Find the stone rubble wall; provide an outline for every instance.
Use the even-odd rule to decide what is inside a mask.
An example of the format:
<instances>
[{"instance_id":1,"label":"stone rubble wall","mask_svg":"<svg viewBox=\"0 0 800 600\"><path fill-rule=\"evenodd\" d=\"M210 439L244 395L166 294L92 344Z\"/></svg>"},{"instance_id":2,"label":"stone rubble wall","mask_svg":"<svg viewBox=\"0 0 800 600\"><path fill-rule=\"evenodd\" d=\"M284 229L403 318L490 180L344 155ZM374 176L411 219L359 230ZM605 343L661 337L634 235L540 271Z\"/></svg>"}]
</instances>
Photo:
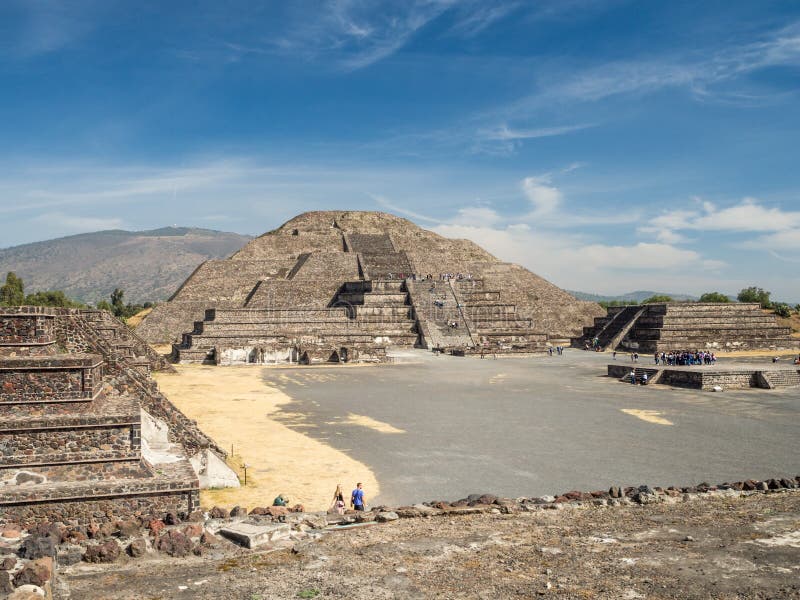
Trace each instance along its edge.
<instances>
[{"instance_id":1,"label":"stone rubble wall","mask_svg":"<svg viewBox=\"0 0 800 600\"><path fill-rule=\"evenodd\" d=\"M71 428L63 430L50 429L25 431L13 433L5 432L0 438L0 466L21 465L42 462L58 462L97 461L138 458L140 447L140 425L136 423L128 425L84 428Z\"/></svg>"},{"instance_id":2,"label":"stone rubble wall","mask_svg":"<svg viewBox=\"0 0 800 600\"><path fill-rule=\"evenodd\" d=\"M694 368L672 368L664 366L646 368L636 364L612 364L607 366L608 376L618 379L625 379L626 383L631 370L635 370L638 380L642 371L647 371L652 386L655 373L662 373L657 379L657 385L666 385L677 387L709 391L719 386L723 389L738 389L759 388L772 389L776 387L786 387L800 384L798 377L799 369L724 369L716 370L713 366L705 365Z\"/></svg>"},{"instance_id":3,"label":"stone rubble wall","mask_svg":"<svg viewBox=\"0 0 800 600\"><path fill-rule=\"evenodd\" d=\"M89 399L99 393L102 382L102 366L98 356L87 360L93 364L80 365L74 359L66 358L61 359L51 355L42 357L37 362L30 359L22 360L0 360L0 402L49 402L57 400Z\"/></svg>"},{"instance_id":4,"label":"stone rubble wall","mask_svg":"<svg viewBox=\"0 0 800 600\"><path fill-rule=\"evenodd\" d=\"M4 314L0 315L0 344L45 344L54 342L54 316L43 311L36 311L25 309L25 313L17 314L11 313L19 311L21 307L5 307L2 309Z\"/></svg>"},{"instance_id":5,"label":"stone rubble wall","mask_svg":"<svg viewBox=\"0 0 800 600\"><path fill-rule=\"evenodd\" d=\"M53 502L44 502L19 505L5 505L2 510L3 518L8 522L23 524L31 524L39 522L55 522L68 523L73 522L82 527L105 523L115 523L122 519L158 513L188 514L200 507L199 490L183 491L174 492L164 492L142 496L137 496L90 500L82 499L65 499Z\"/></svg>"}]
</instances>

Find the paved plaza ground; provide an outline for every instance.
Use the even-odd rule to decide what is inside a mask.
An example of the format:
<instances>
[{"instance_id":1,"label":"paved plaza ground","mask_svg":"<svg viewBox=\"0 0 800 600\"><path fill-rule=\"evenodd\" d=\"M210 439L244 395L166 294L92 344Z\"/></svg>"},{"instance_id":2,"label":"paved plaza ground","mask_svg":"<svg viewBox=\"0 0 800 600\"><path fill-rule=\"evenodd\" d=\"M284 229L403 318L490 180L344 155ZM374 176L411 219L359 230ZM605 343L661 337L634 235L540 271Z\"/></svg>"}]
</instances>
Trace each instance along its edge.
<instances>
[{"instance_id":1,"label":"paved plaza ground","mask_svg":"<svg viewBox=\"0 0 800 600\"><path fill-rule=\"evenodd\" d=\"M281 389L292 401L270 416L288 427L334 448L369 467L380 484L380 495L368 498L370 504L397 504L437 499L454 499L485 491L512 497L550 494L574 489L591 490L617 485L684 485L769 477L799 472L797 441L800 431L800 389L740 390L717 393L675 389L664 386L632 386L604 376L612 355L568 349L563 356L486 359L436 356L424 351L405 352L394 365L362 368L321 367L262 370L265 384ZM733 361L771 365L769 358L721 359L718 366L732 365ZM624 354L617 361L630 361Z\"/></svg>"}]
</instances>

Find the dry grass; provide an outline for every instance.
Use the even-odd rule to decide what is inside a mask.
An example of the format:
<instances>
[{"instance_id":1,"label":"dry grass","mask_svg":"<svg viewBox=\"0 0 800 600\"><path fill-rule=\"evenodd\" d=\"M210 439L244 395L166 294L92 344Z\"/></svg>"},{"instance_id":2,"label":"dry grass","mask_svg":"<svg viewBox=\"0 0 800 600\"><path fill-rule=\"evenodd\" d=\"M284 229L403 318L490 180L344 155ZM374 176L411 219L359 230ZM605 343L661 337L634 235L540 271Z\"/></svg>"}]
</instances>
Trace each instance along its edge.
<instances>
[{"instance_id":1,"label":"dry grass","mask_svg":"<svg viewBox=\"0 0 800 600\"><path fill-rule=\"evenodd\" d=\"M152 307L144 309L136 314L126 319L126 324L130 327L136 329L142 321L152 310Z\"/></svg>"},{"instance_id":2,"label":"dry grass","mask_svg":"<svg viewBox=\"0 0 800 600\"><path fill-rule=\"evenodd\" d=\"M272 418L292 399L276 388L270 387L263 380L265 369L253 366L220 367L195 365L176 365L177 374L159 373L155 375L161 389L177 407L229 452L234 449L228 463L243 477L243 464L247 464L248 484L238 489L204 490L201 494L202 504L207 507L216 504L231 506L237 504L250 508L270 505L276 495L286 493L293 503L303 503L308 510L323 510L329 507L336 485L342 483L347 493L356 481L362 481L369 497L375 497L379 492L378 482L366 466L334 448L291 429Z\"/></svg>"},{"instance_id":3,"label":"dry grass","mask_svg":"<svg viewBox=\"0 0 800 600\"><path fill-rule=\"evenodd\" d=\"M788 327L792 329L792 337L800 339L800 313L793 312L790 317L786 318L776 316L777 321L780 325L784 327ZM772 311L764 311L770 313Z\"/></svg>"}]
</instances>

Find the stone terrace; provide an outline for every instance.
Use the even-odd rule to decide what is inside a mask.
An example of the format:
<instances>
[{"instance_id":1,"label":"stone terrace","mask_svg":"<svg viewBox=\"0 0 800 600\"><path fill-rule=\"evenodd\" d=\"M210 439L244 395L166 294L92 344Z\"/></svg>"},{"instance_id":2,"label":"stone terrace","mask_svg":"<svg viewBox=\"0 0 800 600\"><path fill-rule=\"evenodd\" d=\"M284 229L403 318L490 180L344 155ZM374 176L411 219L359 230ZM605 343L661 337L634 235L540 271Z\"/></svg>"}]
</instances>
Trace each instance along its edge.
<instances>
[{"instance_id":1,"label":"stone terrace","mask_svg":"<svg viewBox=\"0 0 800 600\"><path fill-rule=\"evenodd\" d=\"M577 345L591 344L596 337L601 348L615 350L635 350L641 353L665 352L681 350L707 349L712 350L791 349L800 347L800 341L791 338L791 329L779 326L774 315L764 313L758 304L746 303L664 303L635 306L610 307L606 316L595 319L594 326L585 328L582 337L572 340Z\"/></svg>"},{"instance_id":2,"label":"stone terrace","mask_svg":"<svg viewBox=\"0 0 800 600\"><path fill-rule=\"evenodd\" d=\"M102 520L166 510L189 513L199 505L199 481L185 453L210 448L225 456L161 395L148 375L150 369L171 368L144 343L106 312L14 307L0 309L0 509L5 519L26 522L73 519L77 521ZM145 414L148 419L159 418L171 425L172 442L162 449L166 462L151 453L146 460L143 455L142 424Z\"/></svg>"}]
</instances>

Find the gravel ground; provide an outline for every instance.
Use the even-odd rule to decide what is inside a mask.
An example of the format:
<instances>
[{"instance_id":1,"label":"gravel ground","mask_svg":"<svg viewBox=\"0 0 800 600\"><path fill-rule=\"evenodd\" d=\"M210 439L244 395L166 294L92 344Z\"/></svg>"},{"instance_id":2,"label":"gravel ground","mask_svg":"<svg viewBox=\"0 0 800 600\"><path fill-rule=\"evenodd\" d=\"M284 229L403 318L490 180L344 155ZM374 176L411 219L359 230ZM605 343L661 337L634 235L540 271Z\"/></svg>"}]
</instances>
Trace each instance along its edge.
<instances>
[{"instance_id":1,"label":"gravel ground","mask_svg":"<svg viewBox=\"0 0 800 600\"><path fill-rule=\"evenodd\" d=\"M784 492L743 496L696 497L686 502L614 507L581 506L514 514L481 514L408 519L327 533L318 539L273 552L246 551L227 544L200 558L172 559L156 556L104 567L77 565L61 572L75 599L164 599L169 598L265 600L275 598L493 598L557 597L562 598L800 598L800 492Z\"/></svg>"}]
</instances>

